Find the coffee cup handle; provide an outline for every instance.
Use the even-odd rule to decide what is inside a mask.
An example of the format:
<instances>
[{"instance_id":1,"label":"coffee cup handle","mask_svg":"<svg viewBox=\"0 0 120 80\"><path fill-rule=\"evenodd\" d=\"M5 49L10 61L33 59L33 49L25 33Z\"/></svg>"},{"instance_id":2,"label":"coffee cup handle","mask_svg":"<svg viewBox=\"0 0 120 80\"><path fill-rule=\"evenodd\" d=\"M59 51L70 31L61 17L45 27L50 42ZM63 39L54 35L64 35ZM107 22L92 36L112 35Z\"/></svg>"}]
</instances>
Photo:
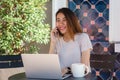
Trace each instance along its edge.
<instances>
[{"instance_id":1,"label":"coffee cup handle","mask_svg":"<svg viewBox=\"0 0 120 80\"><path fill-rule=\"evenodd\" d=\"M85 65L85 67L87 71L85 74L85 76L90 72L89 67Z\"/></svg>"}]
</instances>

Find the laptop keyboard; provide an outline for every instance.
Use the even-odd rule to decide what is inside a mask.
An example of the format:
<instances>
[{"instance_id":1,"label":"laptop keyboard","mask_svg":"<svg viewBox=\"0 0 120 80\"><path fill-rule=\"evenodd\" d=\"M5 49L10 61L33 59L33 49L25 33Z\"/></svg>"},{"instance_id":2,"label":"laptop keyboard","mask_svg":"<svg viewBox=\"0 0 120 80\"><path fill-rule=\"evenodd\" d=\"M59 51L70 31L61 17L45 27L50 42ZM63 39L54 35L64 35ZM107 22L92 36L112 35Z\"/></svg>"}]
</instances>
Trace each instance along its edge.
<instances>
[{"instance_id":1,"label":"laptop keyboard","mask_svg":"<svg viewBox=\"0 0 120 80\"><path fill-rule=\"evenodd\" d=\"M64 79L71 76L73 74L64 74L62 77L62 79Z\"/></svg>"}]
</instances>

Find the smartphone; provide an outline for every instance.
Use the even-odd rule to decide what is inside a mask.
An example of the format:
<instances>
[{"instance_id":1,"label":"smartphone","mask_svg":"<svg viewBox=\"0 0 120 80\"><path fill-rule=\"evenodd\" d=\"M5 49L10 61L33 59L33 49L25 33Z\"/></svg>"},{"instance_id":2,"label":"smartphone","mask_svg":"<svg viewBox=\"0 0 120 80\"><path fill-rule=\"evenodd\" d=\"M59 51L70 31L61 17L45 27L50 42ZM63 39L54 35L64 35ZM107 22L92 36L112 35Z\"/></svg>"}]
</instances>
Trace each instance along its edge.
<instances>
[{"instance_id":1,"label":"smartphone","mask_svg":"<svg viewBox=\"0 0 120 80\"><path fill-rule=\"evenodd\" d=\"M57 27L58 33L61 37L62 35L63 37L63 35Z\"/></svg>"}]
</instances>

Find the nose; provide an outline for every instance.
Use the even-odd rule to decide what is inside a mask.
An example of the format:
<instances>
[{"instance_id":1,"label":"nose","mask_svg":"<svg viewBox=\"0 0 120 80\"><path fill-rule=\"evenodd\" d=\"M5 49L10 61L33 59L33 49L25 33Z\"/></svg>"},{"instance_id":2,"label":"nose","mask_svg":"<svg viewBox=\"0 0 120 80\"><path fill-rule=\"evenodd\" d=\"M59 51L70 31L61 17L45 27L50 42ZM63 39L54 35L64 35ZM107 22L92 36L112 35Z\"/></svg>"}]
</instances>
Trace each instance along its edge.
<instances>
[{"instance_id":1,"label":"nose","mask_svg":"<svg viewBox=\"0 0 120 80\"><path fill-rule=\"evenodd\" d=\"M60 25L63 25L65 23L62 21L60 21Z\"/></svg>"}]
</instances>

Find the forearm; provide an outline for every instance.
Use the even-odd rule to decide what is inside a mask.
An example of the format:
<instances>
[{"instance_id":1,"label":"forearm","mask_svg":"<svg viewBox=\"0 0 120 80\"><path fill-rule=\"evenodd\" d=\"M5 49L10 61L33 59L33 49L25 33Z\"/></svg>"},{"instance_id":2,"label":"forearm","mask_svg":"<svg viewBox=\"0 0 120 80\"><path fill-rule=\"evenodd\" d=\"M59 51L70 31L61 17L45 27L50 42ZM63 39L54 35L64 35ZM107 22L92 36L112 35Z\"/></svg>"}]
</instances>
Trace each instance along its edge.
<instances>
[{"instance_id":1,"label":"forearm","mask_svg":"<svg viewBox=\"0 0 120 80\"><path fill-rule=\"evenodd\" d=\"M88 66L90 66L90 50L88 50L83 52L82 51L81 63L83 63Z\"/></svg>"},{"instance_id":2,"label":"forearm","mask_svg":"<svg viewBox=\"0 0 120 80\"><path fill-rule=\"evenodd\" d=\"M51 40L50 45L49 54L51 54L55 53L55 42L54 44Z\"/></svg>"}]
</instances>

